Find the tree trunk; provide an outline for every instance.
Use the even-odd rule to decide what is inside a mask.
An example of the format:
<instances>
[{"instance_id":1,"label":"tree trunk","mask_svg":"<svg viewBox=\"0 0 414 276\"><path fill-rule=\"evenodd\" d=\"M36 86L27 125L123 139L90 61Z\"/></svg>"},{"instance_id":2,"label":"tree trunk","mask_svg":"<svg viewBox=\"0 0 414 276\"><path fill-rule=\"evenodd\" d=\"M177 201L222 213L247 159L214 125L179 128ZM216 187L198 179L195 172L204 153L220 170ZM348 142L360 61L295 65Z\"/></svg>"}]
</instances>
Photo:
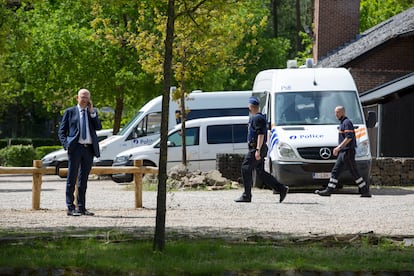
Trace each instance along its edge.
<instances>
[{"instance_id":1,"label":"tree trunk","mask_svg":"<svg viewBox=\"0 0 414 276\"><path fill-rule=\"evenodd\" d=\"M296 52L300 51L302 50L302 46L300 34L299 34L302 30L301 21L300 4L300 0L296 0Z\"/></svg>"},{"instance_id":2,"label":"tree trunk","mask_svg":"<svg viewBox=\"0 0 414 276\"><path fill-rule=\"evenodd\" d=\"M123 103L123 98L121 97L117 97L116 100L116 104L114 118L113 133L114 135L118 133L120 129L121 119L122 121Z\"/></svg>"},{"instance_id":3,"label":"tree trunk","mask_svg":"<svg viewBox=\"0 0 414 276\"><path fill-rule=\"evenodd\" d=\"M174 5L175 0L169 0L168 4L165 49L165 55L163 67L164 73L163 89L162 112L161 134L160 145L160 154L159 163L158 182L157 203L155 232L154 236L153 249L157 251L163 251L165 248L165 228L166 206L166 194L167 166L167 151L168 121L170 94L170 90L172 79L172 52L174 33Z\"/></svg>"},{"instance_id":4,"label":"tree trunk","mask_svg":"<svg viewBox=\"0 0 414 276\"><path fill-rule=\"evenodd\" d=\"M182 148L182 164L185 166L187 166L187 161L186 142L186 112L184 87L182 85L182 92L180 102L181 100L181 121L182 125L181 128Z\"/></svg>"},{"instance_id":5,"label":"tree trunk","mask_svg":"<svg viewBox=\"0 0 414 276\"><path fill-rule=\"evenodd\" d=\"M273 26L274 37L278 37L278 8L280 0L271 0L270 2L270 6L271 14L273 21L272 20Z\"/></svg>"}]
</instances>

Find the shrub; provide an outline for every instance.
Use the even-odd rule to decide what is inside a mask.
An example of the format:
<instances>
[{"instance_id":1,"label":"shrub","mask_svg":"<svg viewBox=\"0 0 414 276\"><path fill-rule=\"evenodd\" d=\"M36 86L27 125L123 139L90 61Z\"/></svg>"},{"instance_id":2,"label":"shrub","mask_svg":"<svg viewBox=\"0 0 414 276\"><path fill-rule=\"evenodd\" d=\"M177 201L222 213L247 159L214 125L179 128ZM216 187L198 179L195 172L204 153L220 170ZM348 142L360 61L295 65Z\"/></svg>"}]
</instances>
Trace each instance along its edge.
<instances>
[{"instance_id":1,"label":"shrub","mask_svg":"<svg viewBox=\"0 0 414 276\"><path fill-rule=\"evenodd\" d=\"M35 149L36 153L36 158L37 160L41 160L43 156L44 156L49 153L63 148L62 146L40 146L42 147L38 147Z\"/></svg>"},{"instance_id":2,"label":"shrub","mask_svg":"<svg viewBox=\"0 0 414 276\"><path fill-rule=\"evenodd\" d=\"M2 162L1 166L24 167L31 167L33 164L33 162L36 158L36 153L34 148L30 145L15 145L17 146L12 146L4 148L0 150L0 161Z\"/></svg>"}]
</instances>

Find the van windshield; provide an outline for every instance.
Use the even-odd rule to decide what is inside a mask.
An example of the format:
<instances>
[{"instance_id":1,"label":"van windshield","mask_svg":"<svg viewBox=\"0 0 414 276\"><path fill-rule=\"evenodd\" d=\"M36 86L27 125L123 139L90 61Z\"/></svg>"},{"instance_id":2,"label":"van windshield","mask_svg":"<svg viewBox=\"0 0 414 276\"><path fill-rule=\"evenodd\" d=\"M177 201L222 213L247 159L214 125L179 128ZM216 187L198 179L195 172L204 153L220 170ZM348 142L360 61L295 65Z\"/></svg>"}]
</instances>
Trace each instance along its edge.
<instances>
[{"instance_id":1,"label":"van windshield","mask_svg":"<svg viewBox=\"0 0 414 276\"><path fill-rule=\"evenodd\" d=\"M128 133L130 128L134 127L136 121L142 116L143 112L141 111L139 111L132 120L129 121L122 129L118 134L118 135L122 135L121 136L125 134L126 133Z\"/></svg>"},{"instance_id":2,"label":"van windshield","mask_svg":"<svg viewBox=\"0 0 414 276\"><path fill-rule=\"evenodd\" d=\"M353 91L315 91L313 92L289 92L276 94L275 101L275 114L272 114L275 118L276 125L325 125L338 124L338 121L335 116L335 107L339 105L344 106L346 111L346 116L355 124L363 124L363 116L362 116L357 94Z\"/></svg>"}]
</instances>

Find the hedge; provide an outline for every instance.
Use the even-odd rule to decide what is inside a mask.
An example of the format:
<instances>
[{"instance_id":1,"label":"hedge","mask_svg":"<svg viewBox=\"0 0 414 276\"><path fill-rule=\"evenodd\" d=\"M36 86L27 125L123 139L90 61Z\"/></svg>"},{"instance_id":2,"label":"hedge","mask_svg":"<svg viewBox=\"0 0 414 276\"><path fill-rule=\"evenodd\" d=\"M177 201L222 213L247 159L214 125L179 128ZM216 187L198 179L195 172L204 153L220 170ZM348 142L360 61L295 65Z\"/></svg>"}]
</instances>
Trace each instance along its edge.
<instances>
[{"instance_id":1,"label":"hedge","mask_svg":"<svg viewBox=\"0 0 414 276\"><path fill-rule=\"evenodd\" d=\"M42 157L49 153L62 148L62 146L44 146L35 148L31 145L15 145L1 149L0 150L0 166L23 167L31 167L33 164L33 160L41 160Z\"/></svg>"},{"instance_id":2,"label":"hedge","mask_svg":"<svg viewBox=\"0 0 414 276\"><path fill-rule=\"evenodd\" d=\"M35 148L43 146L51 146L56 145L56 141L52 139L48 138L2 138L4 139L0 139L0 148L4 148L10 145L31 145Z\"/></svg>"},{"instance_id":3,"label":"hedge","mask_svg":"<svg viewBox=\"0 0 414 276\"><path fill-rule=\"evenodd\" d=\"M33 166L33 162L36 158L36 152L32 145L18 145L12 146L4 148L0 150L0 166L23 167L29 167Z\"/></svg>"}]
</instances>

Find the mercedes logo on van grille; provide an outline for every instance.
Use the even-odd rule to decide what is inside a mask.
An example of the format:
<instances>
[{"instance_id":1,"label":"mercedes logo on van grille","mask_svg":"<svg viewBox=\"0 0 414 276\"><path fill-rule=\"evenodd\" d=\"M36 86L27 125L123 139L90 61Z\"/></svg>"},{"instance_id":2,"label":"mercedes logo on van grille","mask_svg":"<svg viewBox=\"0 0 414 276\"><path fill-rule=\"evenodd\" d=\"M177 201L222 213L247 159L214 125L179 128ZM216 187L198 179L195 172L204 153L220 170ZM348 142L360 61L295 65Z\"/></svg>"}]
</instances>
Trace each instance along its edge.
<instances>
[{"instance_id":1,"label":"mercedes logo on van grille","mask_svg":"<svg viewBox=\"0 0 414 276\"><path fill-rule=\"evenodd\" d=\"M319 151L319 155L320 153L321 158L326 160L330 158L331 156L331 150L329 148L325 147L323 149L322 147Z\"/></svg>"}]
</instances>

